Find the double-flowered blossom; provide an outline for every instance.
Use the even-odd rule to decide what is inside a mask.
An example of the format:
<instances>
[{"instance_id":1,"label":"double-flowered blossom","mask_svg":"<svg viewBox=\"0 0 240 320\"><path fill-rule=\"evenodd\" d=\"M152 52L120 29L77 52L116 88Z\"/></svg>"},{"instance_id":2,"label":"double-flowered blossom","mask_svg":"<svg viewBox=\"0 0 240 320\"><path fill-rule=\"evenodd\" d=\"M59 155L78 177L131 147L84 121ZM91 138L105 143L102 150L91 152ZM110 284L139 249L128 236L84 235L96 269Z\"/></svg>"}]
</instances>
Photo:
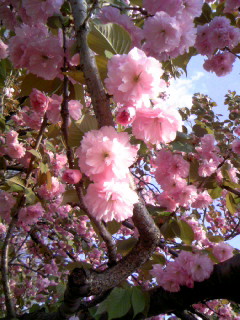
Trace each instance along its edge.
<instances>
[{"instance_id":1,"label":"double-flowered blossom","mask_svg":"<svg viewBox=\"0 0 240 320\"><path fill-rule=\"evenodd\" d=\"M107 182L90 184L87 190L87 193L84 200L87 206L91 213L95 216L97 220L103 220L106 222L110 221L114 219L117 221L122 221L132 216L133 212L133 205L138 202L138 197L135 191L130 188L128 182L117 182L114 180Z\"/></svg>"},{"instance_id":2,"label":"double-flowered blossom","mask_svg":"<svg viewBox=\"0 0 240 320\"><path fill-rule=\"evenodd\" d=\"M177 206L187 207L190 205L195 208L203 208L209 205L213 201L207 192L207 191L198 194L195 185L187 185L186 179L189 174L190 165L188 161L184 160L182 156L178 154L174 154L170 151L169 151L163 149L157 153L157 157L155 161L156 168L155 177L157 181L161 186L164 191L159 195L158 195L156 199L159 204L167 210L171 212L175 210Z\"/></svg>"},{"instance_id":3,"label":"double-flowered blossom","mask_svg":"<svg viewBox=\"0 0 240 320\"><path fill-rule=\"evenodd\" d=\"M35 224L38 220L39 218L43 216L44 212L45 212L40 203L39 202L34 205L22 208L21 209L19 212L18 221L18 225L20 225L27 231L31 230L30 229L29 225Z\"/></svg>"},{"instance_id":4,"label":"double-flowered blossom","mask_svg":"<svg viewBox=\"0 0 240 320\"><path fill-rule=\"evenodd\" d=\"M65 0L47 0L43 1L35 0L22 0L22 10L24 10L24 14L25 14L27 19L34 23L38 22L42 22L45 23L49 17L55 14L59 14L60 13L60 9L64 1Z\"/></svg>"},{"instance_id":5,"label":"double-flowered blossom","mask_svg":"<svg viewBox=\"0 0 240 320\"><path fill-rule=\"evenodd\" d=\"M198 154L197 156L200 161L201 159L201 163L198 172L200 176L205 177L209 176L214 173L217 169L218 165L220 164L223 159L218 155L219 149L215 144L215 140L213 135L211 134L205 134L201 139L201 143L199 147L195 147Z\"/></svg>"},{"instance_id":6,"label":"double-flowered blossom","mask_svg":"<svg viewBox=\"0 0 240 320\"><path fill-rule=\"evenodd\" d=\"M177 131L182 131L182 120L180 115L178 111L174 108L167 108L157 103L153 109L147 108L141 108L137 109L136 115L135 119L132 124L133 133L135 137L142 140L147 143L155 144L164 143L168 143L174 140L176 136Z\"/></svg>"},{"instance_id":7,"label":"double-flowered blossom","mask_svg":"<svg viewBox=\"0 0 240 320\"><path fill-rule=\"evenodd\" d=\"M61 197L62 194L65 190L65 186L59 182L57 178L56 177L52 177L51 179L51 183L49 186L46 184L41 185L38 189L37 192L39 195L41 197L46 200L52 200L57 197Z\"/></svg>"},{"instance_id":8,"label":"double-flowered blossom","mask_svg":"<svg viewBox=\"0 0 240 320\"><path fill-rule=\"evenodd\" d=\"M210 56L213 54L216 49L222 49L226 47L230 49L234 48L238 44L240 40L240 30L230 25L230 20L225 17L214 17L212 21L208 24L202 26L198 26L197 30L197 34L195 46L199 53Z\"/></svg>"},{"instance_id":9,"label":"double-flowered blossom","mask_svg":"<svg viewBox=\"0 0 240 320\"><path fill-rule=\"evenodd\" d=\"M193 18L199 16L201 13L202 6L203 4L203 0L171 0L167 1L151 0L143 0L143 5L147 10L150 14L154 15L155 13L159 11L163 11L167 13L171 16L184 15L188 17Z\"/></svg>"},{"instance_id":10,"label":"double-flowered blossom","mask_svg":"<svg viewBox=\"0 0 240 320\"><path fill-rule=\"evenodd\" d=\"M145 53L142 50L134 48L127 54L120 55L118 54L112 57L108 63L108 76L105 82L108 92L113 95L114 100L119 103L126 104L135 104L140 102L149 105L149 99L157 97L160 91L161 86L163 86L164 81L160 79L163 73L160 62L151 57L147 57Z\"/></svg>"},{"instance_id":11,"label":"double-flowered blossom","mask_svg":"<svg viewBox=\"0 0 240 320\"><path fill-rule=\"evenodd\" d=\"M166 268L163 270L161 265L154 265L151 273L156 279L158 284L168 291L173 292L178 292L182 285L192 288L194 287L194 282L201 282L209 278L213 270L213 263L209 257L205 254L196 253L196 254L191 253L182 251L176 259L168 264Z\"/></svg>"},{"instance_id":12,"label":"double-flowered blossom","mask_svg":"<svg viewBox=\"0 0 240 320\"><path fill-rule=\"evenodd\" d=\"M51 80L60 75L63 62L63 51L58 37L53 35L49 33L47 27L42 24L31 25L22 24L21 27L17 27L15 30L16 35L12 37L9 41L9 52L10 58L15 68L27 68L31 72L47 80Z\"/></svg>"},{"instance_id":13,"label":"double-flowered blossom","mask_svg":"<svg viewBox=\"0 0 240 320\"><path fill-rule=\"evenodd\" d=\"M26 150L23 146L23 144L18 142L18 134L16 131L12 130L6 134L6 145L5 150L6 154L10 156L11 158L16 159L22 158L25 154Z\"/></svg>"},{"instance_id":14,"label":"double-flowered blossom","mask_svg":"<svg viewBox=\"0 0 240 320\"><path fill-rule=\"evenodd\" d=\"M232 71L233 65L234 62L236 58L232 53L228 52L222 52L224 53L219 53L213 56L213 57L206 60L205 61L203 65L204 69L209 72L215 72L217 76L224 76Z\"/></svg>"},{"instance_id":15,"label":"double-flowered blossom","mask_svg":"<svg viewBox=\"0 0 240 320\"><path fill-rule=\"evenodd\" d=\"M79 166L82 172L95 182L89 185L85 198L85 202L91 214L95 216L97 220L109 221L113 219L120 221L132 216L133 208L133 204L138 201L138 196L129 186L129 182L128 178L129 168L134 162L138 150L130 144L128 134L123 132L117 133L113 127L105 126L98 130L93 130L86 133L82 140L81 145L77 150L76 153L79 158Z\"/></svg>"},{"instance_id":16,"label":"double-flowered blossom","mask_svg":"<svg viewBox=\"0 0 240 320\"><path fill-rule=\"evenodd\" d=\"M133 163L137 154L137 150L130 143L128 134L124 132L117 133L113 127L104 126L99 130L93 130L86 133L82 140L81 145L77 150L76 153L79 158L79 166L86 175L95 182L102 182L107 180L116 179L120 180L125 179L129 171L128 169Z\"/></svg>"}]
</instances>

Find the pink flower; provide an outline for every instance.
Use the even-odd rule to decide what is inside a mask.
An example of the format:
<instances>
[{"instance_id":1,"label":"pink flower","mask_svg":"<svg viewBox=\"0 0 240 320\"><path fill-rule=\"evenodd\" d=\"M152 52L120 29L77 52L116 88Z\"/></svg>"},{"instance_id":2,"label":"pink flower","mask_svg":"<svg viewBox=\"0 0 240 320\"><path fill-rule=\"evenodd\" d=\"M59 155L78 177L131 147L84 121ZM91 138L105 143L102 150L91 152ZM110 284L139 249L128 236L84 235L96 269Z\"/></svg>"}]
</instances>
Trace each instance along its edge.
<instances>
[{"instance_id":1,"label":"pink flower","mask_svg":"<svg viewBox=\"0 0 240 320\"><path fill-rule=\"evenodd\" d=\"M48 0L44 1L34 0L22 0L22 5L26 12L27 16L31 18L31 19L34 23L38 22L42 22L45 23L49 17L55 14L59 14L60 13L60 9L64 1L62 0Z\"/></svg>"},{"instance_id":2,"label":"pink flower","mask_svg":"<svg viewBox=\"0 0 240 320\"><path fill-rule=\"evenodd\" d=\"M209 278L213 270L213 263L210 258L206 255L202 254L195 254L194 257L193 261L190 264L190 272L192 277L194 281L201 282Z\"/></svg>"},{"instance_id":3,"label":"pink flower","mask_svg":"<svg viewBox=\"0 0 240 320\"><path fill-rule=\"evenodd\" d=\"M41 185L42 186L38 188L37 192L39 195L41 197L46 200L51 200L57 197L62 195L62 194L65 190L65 186L59 182L57 178L56 177L52 177L51 180L51 184L49 185L45 184Z\"/></svg>"},{"instance_id":4,"label":"pink flower","mask_svg":"<svg viewBox=\"0 0 240 320\"><path fill-rule=\"evenodd\" d=\"M238 126L234 129L234 133L238 135L239 137L240 135L240 126Z\"/></svg>"},{"instance_id":5,"label":"pink flower","mask_svg":"<svg viewBox=\"0 0 240 320\"><path fill-rule=\"evenodd\" d=\"M6 136L6 143L7 145L11 144L15 144L18 143L18 133L16 131L12 130L8 132Z\"/></svg>"},{"instance_id":6,"label":"pink flower","mask_svg":"<svg viewBox=\"0 0 240 320\"><path fill-rule=\"evenodd\" d=\"M123 132L117 133L114 128L105 126L98 130L93 130L86 133L82 139L81 146L77 149L76 153L79 158L79 166L83 172L96 182L114 179L124 179L129 172L129 168L133 163L136 157L137 151L129 142L129 138L128 134Z\"/></svg>"},{"instance_id":7,"label":"pink flower","mask_svg":"<svg viewBox=\"0 0 240 320\"><path fill-rule=\"evenodd\" d=\"M164 51L168 52L176 48L179 44L181 35L179 25L175 17L170 17L167 13L162 11L158 11L153 17L149 17L146 21L143 29L145 38L144 49L146 51L154 56L157 56Z\"/></svg>"},{"instance_id":8,"label":"pink flower","mask_svg":"<svg viewBox=\"0 0 240 320\"><path fill-rule=\"evenodd\" d=\"M235 57L232 53L228 52L223 52L225 53L219 53L213 56L213 57L206 60L205 61L203 65L204 69L210 72L215 72L217 76L224 76L232 71L232 65L236 58Z\"/></svg>"},{"instance_id":9,"label":"pink flower","mask_svg":"<svg viewBox=\"0 0 240 320\"><path fill-rule=\"evenodd\" d=\"M1 202L0 209L0 215L4 220L5 218L6 222L10 222L10 213L13 206L15 205L16 201L10 193L0 190L0 204Z\"/></svg>"},{"instance_id":10,"label":"pink flower","mask_svg":"<svg viewBox=\"0 0 240 320\"><path fill-rule=\"evenodd\" d=\"M135 137L144 141L149 142L153 144L164 143L168 143L174 140L176 136L177 131L182 131L182 120L180 115L176 109L170 108L167 109L159 105L153 109L143 108L137 110L136 117L132 125L133 133Z\"/></svg>"},{"instance_id":11,"label":"pink flower","mask_svg":"<svg viewBox=\"0 0 240 320\"><path fill-rule=\"evenodd\" d=\"M29 97L30 98L30 102L32 106L36 112L44 113L47 110L48 106L49 99L48 98L45 94L38 90L34 88L31 93Z\"/></svg>"},{"instance_id":12,"label":"pink flower","mask_svg":"<svg viewBox=\"0 0 240 320\"><path fill-rule=\"evenodd\" d=\"M70 100L68 103L68 107L70 116L75 120L79 120L81 117L81 110L83 107L83 106L79 101L75 100Z\"/></svg>"},{"instance_id":13,"label":"pink flower","mask_svg":"<svg viewBox=\"0 0 240 320\"><path fill-rule=\"evenodd\" d=\"M23 145L19 143L15 143L13 144L9 144L6 148L6 153L13 159L17 159L22 158L25 154L26 150L23 146Z\"/></svg>"},{"instance_id":14,"label":"pink flower","mask_svg":"<svg viewBox=\"0 0 240 320\"><path fill-rule=\"evenodd\" d=\"M240 6L240 0L226 0L224 11L224 13L231 13L235 11L237 11Z\"/></svg>"},{"instance_id":15,"label":"pink flower","mask_svg":"<svg viewBox=\"0 0 240 320\"><path fill-rule=\"evenodd\" d=\"M62 96L59 96L55 94L54 93L50 99L49 97L49 102L47 112L47 116L50 122L54 123L52 124L58 123L61 119L61 113L60 115L61 105L63 100Z\"/></svg>"},{"instance_id":16,"label":"pink flower","mask_svg":"<svg viewBox=\"0 0 240 320\"><path fill-rule=\"evenodd\" d=\"M216 244L213 248L212 251L214 256L221 262L231 258L233 255L233 249L229 244L225 243L221 242L223 243Z\"/></svg>"},{"instance_id":17,"label":"pink flower","mask_svg":"<svg viewBox=\"0 0 240 320\"><path fill-rule=\"evenodd\" d=\"M157 97L162 82L160 78L163 73L160 63L156 59L146 56L144 52L136 48L134 48L127 54L113 56L108 63L108 77L105 82L108 92L114 96L115 101L124 104L133 104L138 102L141 100L149 104L149 99L152 98Z\"/></svg>"},{"instance_id":18,"label":"pink flower","mask_svg":"<svg viewBox=\"0 0 240 320\"><path fill-rule=\"evenodd\" d=\"M17 27L15 30L16 35L12 37L9 41L9 52L10 58L16 68L27 68L31 72L47 80L51 80L61 74L61 68L63 64L63 50L60 44L58 37L53 35L49 33L47 27L42 24L33 25L29 26L22 23L21 27Z\"/></svg>"},{"instance_id":19,"label":"pink flower","mask_svg":"<svg viewBox=\"0 0 240 320\"><path fill-rule=\"evenodd\" d=\"M149 13L154 15L155 13L159 11L163 11L167 13L171 16L176 16L177 12L181 11L183 9L182 0L170 0L166 1L152 0L143 0L143 5Z\"/></svg>"},{"instance_id":20,"label":"pink flower","mask_svg":"<svg viewBox=\"0 0 240 320\"><path fill-rule=\"evenodd\" d=\"M81 180L82 176L81 172L78 170L70 169L68 169L64 171L62 178L63 181L70 184L75 184L79 182Z\"/></svg>"},{"instance_id":21,"label":"pink flower","mask_svg":"<svg viewBox=\"0 0 240 320\"><path fill-rule=\"evenodd\" d=\"M176 210L177 205L173 198L167 194L168 193L164 191L159 195L157 197L157 201L161 207L162 207L166 208L166 211L172 212Z\"/></svg>"},{"instance_id":22,"label":"pink flower","mask_svg":"<svg viewBox=\"0 0 240 320\"><path fill-rule=\"evenodd\" d=\"M0 38L0 60L3 59L7 58L8 56L8 47Z\"/></svg>"},{"instance_id":23,"label":"pink flower","mask_svg":"<svg viewBox=\"0 0 240 320\"><path fill-rule=\"evenodd\" d=\"M235 139L232 144L232 148L233 152L237 153L235 154L240 154L240 140L239 139Z\"/></svg>"},{"instance_id":24,"label":"pink flower","mask_svg":"<svg viewBox=\"0 0 240 320\"><path fill-rule=\"evenodd\" d=\"M138 197L136 193L131 189L129 187L128 183L124 182L117 182L117 184L114 180L110 182L90 184L87 190L87 193L84 199L87 207L92 215L98 220L102 220L106 222L110 221L114 219L117 221L122 221L132 216L133 212L133 205L138 202Z\"/></svg>"},{"instance_id":25,"label":"pink flower","mask_svg":"<svg viewBox=\"0 0 240 320\"><path fill-rule=\"evenodd\" d=\"M196 199L194 201L191 206L194 208L198 208L200 209L208 207L213 200L212 199L206 190L205 191L197 195Z\"/></svg>"},{"instance_id":26,"label":"pink flower","mask_svg":"<svg viewBox=\"0 0 240 320\"><path fill-rule=\"evenodd\" d=\"M39 218L43 216L44 212L44 210L39 202L34 205L29 206L21 209L19 212L18 220L18 224L22 226L25 230L30 230L30 228L26 225L31 225L37 222Z\"/></svg>"},{"instance_id":27,"label":"pink flower","mask_svg":"<svg viewBox=\"0 0 240 320\"><path fill-rule=\"evenodd\" d=\"M132 123L134 121L136 113L136 109L134 107L130 107L124 106L126 107L121 107L117 112L116 121L117 123L122 125L125 126Z\"/></svg>"}]
</instances>

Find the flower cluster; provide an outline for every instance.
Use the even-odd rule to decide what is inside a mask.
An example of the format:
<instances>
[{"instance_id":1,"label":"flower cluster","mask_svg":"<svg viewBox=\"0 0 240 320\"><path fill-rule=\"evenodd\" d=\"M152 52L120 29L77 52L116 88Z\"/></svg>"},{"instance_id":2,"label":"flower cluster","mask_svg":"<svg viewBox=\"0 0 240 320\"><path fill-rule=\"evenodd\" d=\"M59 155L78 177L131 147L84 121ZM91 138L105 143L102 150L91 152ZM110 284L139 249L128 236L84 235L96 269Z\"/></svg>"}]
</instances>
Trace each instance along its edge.
<instances>
[{"instance_id":1,"label":"flower cluster","mask_svg":"<svg viewBox=\"0 0 240 320\"><path fill-rule=\"evenodd\" d=\"M60 75L63 64L63 50L60 44L59 38L49 33L47 27L42 24L30 25L22 24L21 26L16 28L15 31L16 35L12 37L9 41L9 52L10 58L15 68L26 68L34 74L47 80L51 80Z\"/></svg>"},{"instance_id":2,"label":"flower cluster","mask_svg":"<svg viewBox=\"0 0 240 320\"><path fill-rule=\"evenodd\" d=\"M5 153L9 156L14 159L18 159L23 157L25 155L26 149L24 148L22 143L19 143L18 138L18 134L16 131L12 130L6 134L6 142Z\"/></svg>"},{"instance_id":3,"label":"flower cluster","mask_svg":"<svg viewBox=\"0 0 240 320\"><path fill-rule=\"evenodd\" d=\"M200 146L196 148L197 153L197 157L201 162L201 164L198 170L199 175L203 177L205 177L209 176L214 173L217 169L218 165L222 162L222 157L218 156L219 149L215 144L215 140L213 135L211 134L206 134L201 138L201 142Z\"/></svg>"},{"instance_id":4,"label":"flower cluster","mask_svg":"<svg viewBox=\"0 0 240 320\"><path fill-rule=\"evenodd\" d=\"M177 258L173 261L169 262L166 268L163 270L161 265L154 265L153 269L151 273L156 279L157 283L161 286L166 290L172 292L177 292L180 290L180 286L186 286L190 288L194 288L194 282L201 282L209 278L213 270L213 263L207 255L199 253L194 253L186 252L182 251Z\"/></svg>"},{"instance_id":5,"label":"flower cluster","mask_svg":"<svg viewBox=\"0 0 240 320\"><path fill-rule=\"evenodd\" d=\"M155 177L157 181L161 186L163 190L161 194L157 196L157 201L161 206L166 208L166 210L171 212L175 210L177 206L187 207L190 205L194 208L203 208L208 206L212 201L212 200L207 191L202 192L198 193L197 188L193 185L187 185L186 179L189 174L189 162L185 161L182 156L178 154L174 154L170 151L162 149L157 155L155 162L156 168Z\"/></svg>"},{"instance_id":6,"label":"flower cluster","mask_svg":"<svg viewBox=\"0 0 240 320\"><path fill-rule=\"evenodd\" d=\"M133 164L137 151L129 142L129 138L127 133L117 133L113 127L103 127L99 130L93 130L86 133L82 140L81 145L77 150L76 153L79 158L79 166L82 172L95 182L88 187L85 203L93 215L99 220L109 221L115 218L118 222L132 216L133 204L137 202L138 198L136 194L129 186L128 176L129 166Z\"/></svg>"},{"instance_id":7,"label":"flower cluster","mask_svg":"<svg viewBox=\"0 0 240 320\"><path fill-rule=\"evenodd\" d=\"M163 143L165 144L175 140L177 131L182 131L182 120L180 115L178 111L174 108L167 108L160 104L156 104L153 109L147 108L140 108L136 110L136 116L132 124L133 133L135 137L144 141L147 143L156 144Z\"/></svg>"},{"instance_id":8,"label":"flower cluster","mask_svg":"<svg viewBox=\"0 0 240 320\"><path fill-rule=\"evenodd\" d=\"M119 103L126 104L132 104L134 105L140 102L149 105L149 99L157 97L160 88L163 82L160 78L163 73L160 63L155 59L151 57L147 57L144 52L134 47L128 54L116 55L111 58L108 63L108 76L105 82L108 92L113 95L114 100Z\"/></svg>"}]
</instances>

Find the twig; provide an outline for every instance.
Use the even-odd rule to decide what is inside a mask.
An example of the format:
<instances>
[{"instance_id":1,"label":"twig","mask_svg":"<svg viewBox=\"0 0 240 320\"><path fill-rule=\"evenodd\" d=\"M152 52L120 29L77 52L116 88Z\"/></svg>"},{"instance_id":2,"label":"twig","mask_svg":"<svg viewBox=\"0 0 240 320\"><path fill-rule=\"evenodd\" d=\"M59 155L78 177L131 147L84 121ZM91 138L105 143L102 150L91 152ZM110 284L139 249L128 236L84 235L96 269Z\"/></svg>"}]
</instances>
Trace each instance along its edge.
<instances>
[{"instance_id":1,"label":"twig","mask_svg":"<svg viewBox=\"0 0 240 320\"><path fill-rule=\"evenodd\" d=\"M222 185L221 187L224 189L225 189L238 196L239 198L240 196L240 192L234 189L229 186Z\"/></svg>"},{"instance_id":2,"label":"twig","mask_svg":"<svg viewBox=\"0 0 240 320\"><path fill-rule=\"evenodd\" d=\"M68 129L70 117L69 115L68 102L68 95L69 97L68 89L68 85L69 81L68 78L64 73L63 88L63 101L61 106L61 110L62 124L61 129L64 140L66 147L66 151L70 170L74 168L74 159L73 152L69 145L68 136ZM67 71L67 67L66 50L67 50L66 45L66 34L64 25L62 23L63 37L63 43L64 59L63 64L64 62L63 71L65 72Z\"/></svg>"},{"instance_id":3,"label":"twig","mask_svg":"<svg viewBox=\"0 0 240 320\"><path fill-rule=\"evenodd\" d=\"M152 16L154 15L150 15L146 10L141 7L131 7L133 6L120 7L116 5L111 4L110 6L118 9L121 11L127 10L136 11L137 11L144 15L148 17Z\"/></svg>"},{"instance_id":4,"label":"twig","mask_svg":"<svg viewBox=\"0 0 240 320\"><path fill-rule=\"evenodd\" d=\"M94 11L98 4L98 0L93 0L93 2L92 6L89 10L85 19L83 22L83 26L86 25L86 24L91 16L92 12Z\"/></svg>"},{"instance_id":5,"label":"twig","mask_svg":"<svg viewBox=\"0 0 240 320\"><path fill-rule=\"evenodd\" d=\"M45 275L38 270L36 270L22 263L12 263L8 265L11 266L17 266L22 267L29 270L39 274L40 275L45 278L49 276Z\"/></svg>"}]
</instances>

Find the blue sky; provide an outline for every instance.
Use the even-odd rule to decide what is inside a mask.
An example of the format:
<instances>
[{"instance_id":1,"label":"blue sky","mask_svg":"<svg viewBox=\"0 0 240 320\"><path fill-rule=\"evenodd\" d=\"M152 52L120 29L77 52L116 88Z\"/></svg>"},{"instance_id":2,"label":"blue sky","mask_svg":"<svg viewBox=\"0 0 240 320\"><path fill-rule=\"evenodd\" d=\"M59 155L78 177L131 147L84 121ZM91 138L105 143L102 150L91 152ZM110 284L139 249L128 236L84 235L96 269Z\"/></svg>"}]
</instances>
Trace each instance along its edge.
<instances>
[{"instance_id":1,"label":"blue sky","mask_svg":"<svg viewBox=\"0 0 240 320\"><path fill-rule=\"evenodd\" d=\"M234 64L233 71L229 74L223 77L219 77L212 73L206 72L203 67L204 57L198 55L191 59L187 69L187 76L183 75L180 79L178 79L172 83L169 89L171 97L170 101L178 107L190 107L192 100L192 95L197 92L207 94L212 100L216 102L218 106L213 110L216 112L222 114L225 119L227 116L227 109L224 103L224 96L227 94L228 90L235 91L240 95L240 61L238 58ZM240 249L240 236L228 242L234 247Z\"/></svg>"},{"instance_id":2,"label":"blue sky","mask_svg":"<svg viewBox=\"0 0 240 320\"><path fill-rule=\"evenodd\" d=\"M224 97L228 90L234 90L240 95L240 60L237 58L234 64L233 71L229 74L223 77L219 77L212 73L206 72L203 67L204 60L203 56L198 55L193 57L190 61L187 68L187 76L184 75L173 83L170 90L171 95L175 96L176 102L179 107L191 106L191 98L194 93L199 92L204 94L208 94L210 98L218 104L215 110L220 113L226 116L226 106L224 106Z\"/></svg>"}]
</instances>

